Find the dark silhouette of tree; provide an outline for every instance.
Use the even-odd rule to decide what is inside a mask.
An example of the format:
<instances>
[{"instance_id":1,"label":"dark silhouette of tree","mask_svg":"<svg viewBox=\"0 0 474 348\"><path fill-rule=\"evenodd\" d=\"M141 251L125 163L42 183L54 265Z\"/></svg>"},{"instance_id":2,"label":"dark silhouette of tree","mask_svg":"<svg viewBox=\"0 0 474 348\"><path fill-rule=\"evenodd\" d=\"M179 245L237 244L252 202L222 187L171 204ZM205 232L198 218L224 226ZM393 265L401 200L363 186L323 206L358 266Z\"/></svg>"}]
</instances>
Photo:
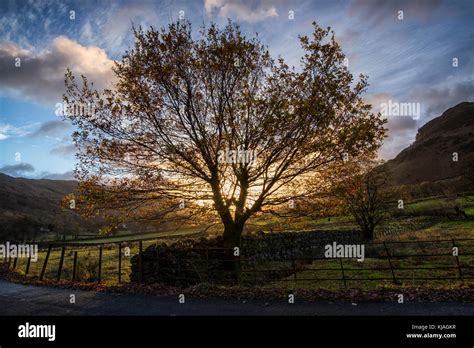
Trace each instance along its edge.
<instances>
[{"instance_id":1,"label":"dark silhouette of tree","mask_svg":"<svg viewBox=\"0 0 474 348\"><path fill-rule=\"evenodd\" d=\"M354 218L363 233L365 239L369 240L373 240L375 235L375 228L383 223L389 215L389 209L396 206L395 195L396 190L390 181L390 176L386 167L378 166L380 162L373 160L364 160L356 163L352 163L352 175L346 179L338 189L339 196L342 198L347 210Z\"/></svg>"},{"instance_id":2,"label":"dark silhouette of tree","mask_svg":"<svg viewBox=\"0 0 474 348\"><path fill-rule=\"evenodd\" d=\"M86 214L107 214L115 219L188 219L210 223L222 222L224 228L223 237L228 246L239 246L244 225L251 216L274 206L313 195L324 185L328 185L324 172L335 176L345 154L355 158L376 151L384 136L384 122L361 97L367 87L367 77L362 75L357 82L343 63L345 57L330 28L322 29L315 22L312 37L301 36L300 40L304 53L300 69L290 68L282 58L273 59L258 37L246 38L232 21L222 28L213 25L200 29L200 39L193 39L190 22L180 21L159 30L134 28L135 44L115 66L116 83L113 88L101 92L94 90L84 75L79 87L71 71L66 74L67 91L64 97L70 111L67 116L78 129L74 135L79 163L76 169L76 176L80 182L80 192L77 197L78 207Z\"/></svg>"}]
</instances>

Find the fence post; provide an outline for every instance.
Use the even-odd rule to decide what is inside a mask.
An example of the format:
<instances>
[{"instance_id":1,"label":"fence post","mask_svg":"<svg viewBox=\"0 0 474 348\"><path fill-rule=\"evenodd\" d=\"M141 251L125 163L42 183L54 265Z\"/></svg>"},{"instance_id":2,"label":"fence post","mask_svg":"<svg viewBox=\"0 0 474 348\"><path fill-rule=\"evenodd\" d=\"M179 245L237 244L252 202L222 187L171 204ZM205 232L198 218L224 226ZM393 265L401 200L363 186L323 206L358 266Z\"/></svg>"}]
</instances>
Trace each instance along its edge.
<instances>
[{"instance_id":1,"label":"fence post","mask_svg":"<svg viewBox=\"0 0 474 348\"><path fill-rule=\"evenodd\" d=\"M458 265L458 270L460 278L461 279L463 279L462 272L459 259L459 253L458 251L458 255L454 256L456 257L457 267ZM453 237L452 239L452 243L453 247L456 247L455 241Z\"/></svg>"},{"instance_id":2,"label":"fence post","mask_svg":"<svg viewBox=\"0 0 474 348\"><path fill-rule=\"evenodd\" d=\"M65 247L63 246L61 250L61 255L58 269L57 280L58 281L60 280L62 269L64 258L65 251Z\"/></svg>"},{"instance_id":3,"label":"fence post","mask_svg":"<svg viewBox=\"0 0 474 348\"><path fill-rule=\"evenodd\" d=\"M178 253L177 258L178 271L177 276L177 283L180 284L181 284L181 272L182 274L181 269L181 257Z\"/></svg>"},{"instance_id":4,"label":"fence post","mask_svg":"<svg viewBox=\"0 0 474 348\"><path fill-rule=\"evenodd\" d=\"M254 286L258 285L257 284L257 279L256 262L256 257L255 254L252 260L253 269L254 279Z\"/></svg>"},{"instance_id":5,"label":"fence post","mask_svg":"<svg viewBox=\"0 0 474 348\"><path fill-rule=\"evenodd\" d=\"M387 246L385 242L383 242L384 247L386 252L388 262L389 262L390 267L393 279L394 284L397 284L397 282L394 271L391 261L390 254Z\"/></svg>"},{"instance_id":6,"label":"fence post","mask_svg":"<svg viewBox=\"0 0 474 348\"><path fill-rule=\"evenodd\" d=\"M294 272L294 279L295 283L297 282L296 267L294 258L294 254L292 252L291 256L292 255L291 257L293 270Z\"/></svg>"},{"instance_id":7,"label":"fence post","mask_svg":"<svg viewBox=\"0 0 474 348\"><path fill-rule=\"evenodd\" d=\"M240 249L239 254L236 258L234 255L234 262L237 262L237 270L238 268L237 281L239 286L242 286L242 280L243 276L242 269L243 271L242 262L242 258L241 256L243 251L241 245Z\"/></svg>"},{"instance_id":8,"label":"fence post","mask_svg":"<svg viewBox=\"0 0 474 348\"><path fill-rule=\"evenodd\" d=\"M210 281L210 277L209 260L209 246L206 246L206 267L207 279L207 283L211 282Z\"/></svg>"},{"instance_id":9,"label":"fence post","mask_svg":"<svg viewBox=\"0 0 474 348\"><path fill-rule=\"evenodd\" d=\"M340 262L342 275L345 288L347 289L347 287L345 275L343 265L342 258L339 258Z\"/></svg>"},{"instance_id":10,"label":"fence post","mask_svg":"<svg viewBox=\"0 0 474 348\"><path fill-rule=\"evenodd\" d=\"M14 260L13 266L12 270L15 270L17 264L18 258L19 257L15 257Z\"/></svg>"},{"instance_id":11,"label":"fence post","mask_svg":"<svg viewBox=\"0 0 474 348\"><path fill-rule=\"evenodd\" d=\"M143 280L143 254L142 256L143 246L142 241L139 241L139 277L139 282L141 283Z\"/></svg>"},{"instance_id":12,"label":"fence post","mask_svg":"<svg viewBox=\"0 0 474 348\"><path fill-rule=\"evenodd\" d=\"M50 254L52 248L52 244L51 243L48 247L48 250L45 259L40 276L40 280L42 280L43 279L47 264Z\"/></svg>"},{"instance_id":13,"label":"fence post","mask_svg":"<svg viewBox=\"0 0 474 348\"><path fill-rule=\"evenodd\" d=\"M31 261L31 254L28 258L27 264L26 266L25 275L28 275Z\"/></svg>"},{"instance_id":14,"label":"fence post","mask_svg":"<svg viewBox=\"0 0 474 348\"><path fill-rule=\"evenodd\" d=\"M102 251L103 249L102 244L99 248L99 257L98 274L98 284L100 284L101 280L102 257Z\"/></svg>"},{"instance_id":15,"label":"fence post","mask_svg":"<svg viewBox=\"0 0 474 348\"><path fill-rule=\"evenodd\" d=\"M77 256L78 252L76 251L74 251L73 269L72 281L75 282L76 280L76 274L77 260Z\"/></svg>"},{"instance_id":16,"label":"fence post","mask_svg":"<svg viewBox=\"0 0 474 348\"><path fill-rule=\"evenodd\" d=\"M160 277L160 255L159 250L157 251L156 262L157 279L158 282L161 278Z\"/></svg>"},{"instance_id":17,"label":"fence post","mask_svg":"<svg viewBox=\"0 0 474 348\"><path fill-rule=\"evenodd\" d=\"M119 243L119 247L118 264L118 283L121 283L121 276L122 270L121 272L122 254L122 245L123 244Z\"/></svg>"}]
</instances>

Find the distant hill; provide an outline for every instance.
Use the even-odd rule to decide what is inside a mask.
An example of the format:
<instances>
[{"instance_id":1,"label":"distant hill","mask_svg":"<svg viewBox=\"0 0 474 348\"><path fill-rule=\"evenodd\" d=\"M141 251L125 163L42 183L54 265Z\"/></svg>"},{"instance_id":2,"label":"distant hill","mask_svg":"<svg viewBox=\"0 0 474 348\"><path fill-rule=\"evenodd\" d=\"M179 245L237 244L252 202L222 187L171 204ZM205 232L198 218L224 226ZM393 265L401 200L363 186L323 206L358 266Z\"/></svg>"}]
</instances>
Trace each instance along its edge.
<instances>
[{"instance_id":1,"label":"distant hill","mask_svg":"<svg viewBox=\"0 0 474 348\"><path fill-rule=\"evenodd\" d=\"M38 241L46 238L51 239L62 238L65 233L69 239L76 235L80 237L97 236L98 230L106 223L101 219L87 219L80 216L73 210L61 208L60 203L65 196L75 191L78 185L78 181L16 178L0 173L0 240L20 240L25 239L30 240L34 238ZM148 223L141 223L129 222L125 225L120 226L120 230L131 233L135 231L144 232L158 230L155 225Z\"/></svg>"},{"instance_id":2,"label":"distant hill","mask_svg":"<svg viewBox=\"0 0 474 348\"><path fill-rule=\"evenodd\" d=\"M396 184L401 185L410 185L447 180L455 180L464 177L470 172L474 172L474 102L463 102L447 110L440 116L430 121L419 129L414 143L402 151L392 160L388 161L385 165L391 173ZM458 162L453 161L453 153L458 153Z\"/></svg>"},{"instance_id":3,"label":"distant hill","mask_svg":"<svg viewBox=\"0 0 474 348\"><path fill-rule=\"evenodd\" d=\"M43 179L39 180L22 178L16 178L0 173L0 208L1 212L10 211L26 214L31 214L36 215L41 212L47 216L53 216L62 213L59 204L63 197L70 193L74 192L77 186L77 181L51 180Z\"/></svg>"},{"instance_id":4,"label":"distant hill","mask_svg":"<svg viewBox=\"0 0 474 348\"><path fill-rule=\"evenodd\" d=\"M40 180L21 178L16 178L0 173L0 237L13 236L18 237L24 233L31 237L31 234L41 231L51 233L56 233L60 234L67 229L68 232L77 231L89 227L86 222L72 211L66 211L60 207L61 200L68 194L74 192L77 186L77 181L53 180L42 179Z\"/></svg>"}]
</instances>

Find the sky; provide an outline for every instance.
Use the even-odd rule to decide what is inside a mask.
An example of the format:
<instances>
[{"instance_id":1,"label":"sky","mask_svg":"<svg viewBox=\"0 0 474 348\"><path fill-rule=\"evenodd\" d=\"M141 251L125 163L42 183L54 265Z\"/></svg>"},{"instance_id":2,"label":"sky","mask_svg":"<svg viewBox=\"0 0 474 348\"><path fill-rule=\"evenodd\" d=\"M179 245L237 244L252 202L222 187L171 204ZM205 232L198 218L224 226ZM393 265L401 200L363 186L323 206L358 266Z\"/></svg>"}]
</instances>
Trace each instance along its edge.
<instances>
[{"instance_id":1,"label":"sky","mask_svg":"<svg viewBox=\"0 0 474 348\"><path fill-rule=\"evenodd\" d=\"M77 77L84 73L99 90L112 85L113 77L112 66L133 43L131 24L159 28L183 16L193 24L193 30L213 22L222 25L226 23L228 18L239 24L245 34L252 36L256 33L274 56L280 55L292 66L298 67L302 51L299 46L298 35L311 35L313 20L323 27L330 26L347 57L348 66L355 77L362 73L368 75L370 85L364 97L373 107L374 112L382 111L388 120L388 136L379 152L380 157L387 160L392 158L415 140L417 129L447 109L463 101L474 101L474 0L322 0L228 0L150 1L84 0L80 1L2 0L0 4L0 172L17 177L61 179L71 179L75 163L75 149L71 139L72 127L56 115L57 104L62 102L65 70L69 67ZM395 104L413 106L400 115L392 108Z\"/></svg>"}]
</instances>

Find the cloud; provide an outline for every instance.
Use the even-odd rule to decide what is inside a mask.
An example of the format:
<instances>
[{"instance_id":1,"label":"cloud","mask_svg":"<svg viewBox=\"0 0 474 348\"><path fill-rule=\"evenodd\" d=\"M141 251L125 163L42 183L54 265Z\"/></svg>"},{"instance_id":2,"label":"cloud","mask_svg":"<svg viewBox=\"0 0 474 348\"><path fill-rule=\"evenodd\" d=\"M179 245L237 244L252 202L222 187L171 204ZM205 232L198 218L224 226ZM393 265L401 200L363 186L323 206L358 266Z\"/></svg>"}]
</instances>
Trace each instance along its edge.
<instances>
[{"instance_id":1,"label":"cloud","mask_svg":"<svg viewBox=\"0 0 474 348\"><path fill-rule=\"evenodd\" d=\"M56 134L64 130L70 129L70 125L66 122L57 120L59 121L49 121L42 124L41 124L40 128L30 135L36 137L44 136L48 136Z\"/></svg>"},{"instance_id":2,"label":"cloud","mask_svg":"<svg viewBox=\"0 0 474 348\"><path fill-rule=\"evenodd\" d=\"M388 122L387 127L393 132L401 131L410 130L416 129L417 121L414 114L411 118L407 115L384 115L382 112L382 105L385 104L385 106L390 103L394 104L409 103L409 104L416 103L419 99L413 100L406 100L398 98L386 93L380 93L371 95L366 99L367 103L371 104L373 112L378 113L382 113L382 117L386 118ZM420 107L421 110L421 104Z\"/></svg>"},{"instance_id":3,"label":"cloud","mask_svg":"<svg viewBox=\"0 0 474 348\"><path fill-rule=\"evenodd\" d=\"M469 101L474 101L474 78L459 81L455 81L451 78L442 84L435 86L421 86L417 87L412 91L412 95L417 99L423 101L427 106L423 120L425 123L435 117L439 116L448 109L462 102Z\"/></svg>"},{"instance_id":4,"label":"cloud","mask_svg":"<svg viewBox=\"0 0 474 348\"><path fill-rule=\"evenodd\" d=\"M76 146L73 144L68 144L66 145L60 145L50 150L50 154L57 155L61 156L68 157L75 154L76 152Z\"/></svg>"},{"instance_id":5,"label":"cloud","mask_svg":"<svg viewBox=\"0 0 474 348\"><path fill-rule=\"evenodd\" d=\"M378 154L381 159L387 160L395 158L401 151L410 145L414 142L416 136L416 132L407 130L408 131L399 131L398 133L390 135L390 130L389 135L385 140L382 146L379 150Z\"/></svg>"},{"instance_id":6,"label":"cloud","mask_svg":"<svg viewBox=\"0 0 474 348\"><path fill-rule=\"evenodd\" d=\"M21 137L30 134L30 130L29 129L33 126L37 124L35 122L35 124L19 127L14 126L10 124L0 124L0 141L3 140L13 137Z\"/></svg>"},{"instance_id":7,"label":"cloud","mask_svg":"<svg viewBox=\"0 0 474 348\"><path fill-rule=\"evenodd\" d=\"M422 22L427 22L433 17L436 10L440 4L440 0L405 0L391 1L369 0L354 0L349 4L347 12L351 16L359 16L364 18L364 21L373 25L385 24L389 22L396 23L399 9L403 11L405 20L411 20L415 19Z\"/></svg>"},{"instance_id":8,"label":"cloud","mask_svg":"<svg viewBox=\"0 0 474 348\"><path fill-rule=\"evenodd\" d=\"M433 86L420 85L413 88L409 91L410 100L401 100L385 93L375 94L368 97L367 102L371 104L374 112L380 112L380 107L381 103L387 103L389 99L393 102L415 102L421 104L421 113L419 121L409 117L388 117L388 136L385 141L379 152L380 157L386 159L393 158L402 150L408 146L415 140L418 129L432 119L439 116L448 109L462 102L469 101L474 101L474 79L471 78L460 80L456 77L451 77L446 79L443 83Z\"/></svg>"},{"instance_id":9,"label":"cloud","mask_svg":"<svg viewBox=\"0 0 474 348\"><path fill-rule=\"evenodd\" d=\"M60 173L51 173L43 172L40 176L41 179L58 180L75 180L74 173L73 171L66 171L68 172Z\"/></svg>"},{"instance_id":10,"label":"cloud","mask_svg":"<svg viewBox=\"0 0 474 348\"><path fill-rule=\"evenodd\" d=\"M77 149L75 145L71 140L70 136L65 136L62 138L56 138L57 141L53 148L49 151L50 154L68 158L75 154Z\"/></svg>"},{"instance_id":11,"label":"cloud","mask_svg":"<svg viewBox=\"0 0 474 348\"><path fill-rule=\"evenodd\" d=\"M278 15L275 5L275 1L258 0L254 1L233 0L205 0L205 7L206 13L211 14L217 12L218 15L222 17L235 17L239 20L253 23L273 17L277 17Z\"/></svg>"},{"instance_id":12,"label":"cloud","mask_svg":"<svg viewBox=\"0 0 474 348\"><path fill-rule=\"evenodd\" d=\"M389 133L394 134L404 132L408 130L416 130L417 128L417 121L411 117L392 117L388 118L387 128L389 129Z\"/></svg>"},{"instance_id":13,"label":"cloud","mask_svg":"<svg viewBox=\"0 0 474 348\"><path fill-rule=\"evenodd\" d=\"M349 27L350 28L344 28L344 30L340 35L336 35L336 39L344 43L350 43L359 40L362 36L362 32L353 29Z\"/></svg>"},{"instance_id":14,"label":"cloud","mask_svg":"<svg viewBox=\"0 0 474 348\"><path fill-rule=\"evenodd\" d=\"M100 42L101 47L106 47L109 52L121 56L129 45L133 41L132 24L146 28L152 25L156 26L159 22L166 23L166 14L167 10L165 6L161 8L157 8L150 2L131 2L117 8L108 9L107 11L113 13L106 20L104 24L97 26L98 34L92 39L96 42ZM86 39L90 36L93 29L90 23L85 23L81 30L81 37Z\"/></svg>"},{"instance_id":15,"label":"cloud","mask_svg":"<svg viewBox=\"0 0 474 348\"><path fill-rule=\"evenodd\" d=\"M388 116L386 125L385 125L388 130L387 135L382 146L379 150L379 157L387 160L393 158L402 150L413 142L415 138L418 125L418 121L411 117L401 116ZM385 93L381 93L377 94L374 94L368 97L366 101L372 105L373 112L377 113L381 112L381 103L387 103L390 99L393 103L402 102L410 102L408 101L401 101L389 94Z\"/></svg>"},{"instance_id":16,"label":"cloud","mask_svg":"<svg viewBox=\"0 0 474 348\"><path fill-rule=\"evenodd\" d=\"M59 36L53 40L49 48L39 53L32 50L23 49L12 43L0 43L0 92L22 98L26 97L33 100L50 104L62 101L62 95L65 91L64 82L64 74L67 68L71 69L76 76L86 75L96 88L100 89L105 87L107 83L113 81L113 62L103 49L94 46L85 47L64 36ZM21 67L15 67L15 58L20 58Z\"/></svg>"},{"instance_id":17,"label":"cloud","mask_svg":"<svg viewBox=\"0 0 474 348\"><path fill-rule=\"evenodd\" d=\"M18 164L10 165L6 165L0 168L0 172L12 176L20 176L25 174L26 173L34 172L34 168L31 164L25 163L20 163Z\"/></svg>"},{"instance_id":18,"label":"cloud","mask_svg":"<svg viewBox=\"0 0 474 348\"><path fill-rule=\"evenodd\" d=\"M92 26L90 21L86 21L81 30L81 32L80 37L82 41L86 41L89 42L94 40L94 34Z\"/></svg>"}]
</instances>

